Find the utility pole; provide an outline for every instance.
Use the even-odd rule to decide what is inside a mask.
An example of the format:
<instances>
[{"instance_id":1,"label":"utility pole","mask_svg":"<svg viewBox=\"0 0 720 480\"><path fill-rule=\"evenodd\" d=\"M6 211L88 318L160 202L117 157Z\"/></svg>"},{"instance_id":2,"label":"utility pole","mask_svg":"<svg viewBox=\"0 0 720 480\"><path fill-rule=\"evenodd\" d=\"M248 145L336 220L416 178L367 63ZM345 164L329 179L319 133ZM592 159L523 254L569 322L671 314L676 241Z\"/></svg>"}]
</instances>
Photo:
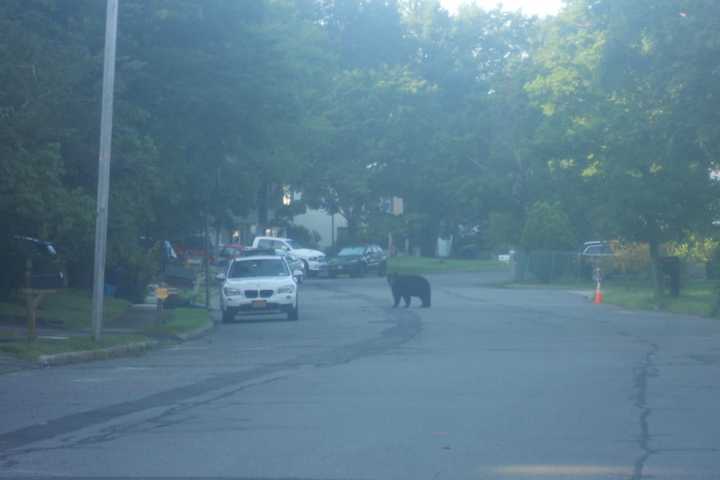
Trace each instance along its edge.
<instances>
[{"instance_id":1,"label":"utility pole","mask_svg":"<svg viewBox=\"0 0 720 480\"><path fill-rule=\"evenodd\" d=\"M204 226L203 230L204 234L204 246L205 252L203 263L203 267L205 280L204 284L205 292L205 301L206 309L210 309L209 277L209 258L210 254L209 237L208 220L208 216L206 212L204 215Z\"/></svg>"},{"instance_id":2,"label":"utility pole","mask_svg":"<svg viewBox=\"0 0 720 480\"><path fill-rule=\"evenodd\" d=\"M98 178L96 222L93 295L92 302L92 318L93 337L96 342L101 339L102 329L107 231L109 194L110 170L113 111L116 41L118 8L118 0L107 0L103 78L100 135L100 144Z\"/></svg>"}]
</instances>

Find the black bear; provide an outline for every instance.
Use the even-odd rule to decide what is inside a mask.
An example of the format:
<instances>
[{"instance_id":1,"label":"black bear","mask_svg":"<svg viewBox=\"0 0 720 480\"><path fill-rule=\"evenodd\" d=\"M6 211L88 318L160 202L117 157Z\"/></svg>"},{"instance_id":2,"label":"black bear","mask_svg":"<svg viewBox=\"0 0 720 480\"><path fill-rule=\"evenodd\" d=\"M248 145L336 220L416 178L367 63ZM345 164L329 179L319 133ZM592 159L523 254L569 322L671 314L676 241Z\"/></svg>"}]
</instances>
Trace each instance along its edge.
<instances>
[{"instance_id":1,"label":"black bear","mask_svg":"<svg viewBox=\"0 0 720 480\"><path fill-rule=\"evenodd\" d=\"M411 297L417 297L421 299L423 308L429 308L431 305L431 289L428 280L421 276L417 275L401 275L396 273L392 273L387 275L387 280L391 288L394 300L393 308L397 307L401 298L404 300L406 308L410 306L411 301Z\"/></svg>"}]
</instances>

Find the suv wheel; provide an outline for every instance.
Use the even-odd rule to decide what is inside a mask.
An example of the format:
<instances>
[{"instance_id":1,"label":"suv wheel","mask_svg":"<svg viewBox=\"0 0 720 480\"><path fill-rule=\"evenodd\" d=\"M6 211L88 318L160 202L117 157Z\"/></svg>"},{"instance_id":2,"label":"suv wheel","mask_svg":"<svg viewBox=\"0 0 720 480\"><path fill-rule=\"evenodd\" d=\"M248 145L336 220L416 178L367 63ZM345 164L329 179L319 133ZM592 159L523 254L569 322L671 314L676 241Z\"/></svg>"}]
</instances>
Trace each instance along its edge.
<instances>
[{"instance_id":1,"label":"suv wheel","mask_svg":"<svg viewBox=\"0 0 720 480\"><path fill-rule=\"evenodd\" d=\"M295 321L299 319L299 299L296 299L296 304L294 308L288 312L287 317L288 321L289 320Z\"/></svg>"}]
</instances>

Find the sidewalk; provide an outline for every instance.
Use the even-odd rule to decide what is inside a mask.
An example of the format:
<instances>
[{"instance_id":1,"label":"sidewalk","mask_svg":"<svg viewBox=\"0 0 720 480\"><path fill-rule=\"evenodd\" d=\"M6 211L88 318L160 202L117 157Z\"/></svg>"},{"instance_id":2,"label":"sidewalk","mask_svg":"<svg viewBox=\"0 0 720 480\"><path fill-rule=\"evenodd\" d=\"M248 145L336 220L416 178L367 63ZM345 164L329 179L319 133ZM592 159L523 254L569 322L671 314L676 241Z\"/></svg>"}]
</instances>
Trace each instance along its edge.
<instances>
[{"instance_id":1,"label":"sidewalk","mask_svg":"<svg viewBox=\"0 0 720 480\"><path fill-rule=\"evenodd\" d=\"M158 316L156 305L132 305L124 314L105 325L101 343L96 343L91 338L91 330L86 328L69 330L42 326L37 329L38 337L33 343L26 340L26 331L24 327L14 326L12 330L3 327L4 338L0 339L0 374L29 368L89 361L119 356L135 355L154 347L186 341L203 335L214 329L214 322L210 312L202 308L165 310L161 322Z\"/></svg>"},{"instance_id":2,"label":"sidewalk","mask_svg":"<svg viewBox=\"0 0 720 480\"><path fill-rule=\"evenodd\" d=\"M71 323L56 322L53 318L39 319L37 327L37 341L27 342L27 327L21 315L5 317L0 325L0 374L41 365L69 363L136 353L155 345L182 342L209 332L215 326L212 314L201 305L194 305L192 300L200 296L203 285L196 281L191 290L169 289L182 300L183 306L176 308L166 308L162 312L158 311L154 288L150 288L142 304L129 305L121 314L117 309L112 316L107 311L103 325L103 341L99 345L91 340L92 332L87 305L71 315L71 319L83 319L79 322ZM216 296L213 291L211 299Z\"/></svg>"}]
</instances>

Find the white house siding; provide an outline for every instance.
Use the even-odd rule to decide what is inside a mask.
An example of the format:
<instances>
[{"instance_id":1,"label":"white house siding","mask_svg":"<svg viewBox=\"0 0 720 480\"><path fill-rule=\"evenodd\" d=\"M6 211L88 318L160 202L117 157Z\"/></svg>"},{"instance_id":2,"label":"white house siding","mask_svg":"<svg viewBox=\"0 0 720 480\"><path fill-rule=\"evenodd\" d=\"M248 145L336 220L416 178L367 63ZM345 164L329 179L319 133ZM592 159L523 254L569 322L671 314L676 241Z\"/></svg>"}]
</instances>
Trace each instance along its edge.
<instances>
[{"instance_id":1,"label":"white house siding","mask_svg":"<svg viewBox=\"0 0 720 480\"><path fill-rule=\"evenodd\" d=\"M322 248L330 247L332 244L333 235L332 231L333 217L324 210L320 209L308 209L305 214L294 216L293 223L304 227L311 231L317 231L321 237L318 245ZM340 214L334 214L334 221L335 233L334 237L337 241L337 232L339 228L345 228L347 224L346 220Z\"/></svg>"}]
</instances>

